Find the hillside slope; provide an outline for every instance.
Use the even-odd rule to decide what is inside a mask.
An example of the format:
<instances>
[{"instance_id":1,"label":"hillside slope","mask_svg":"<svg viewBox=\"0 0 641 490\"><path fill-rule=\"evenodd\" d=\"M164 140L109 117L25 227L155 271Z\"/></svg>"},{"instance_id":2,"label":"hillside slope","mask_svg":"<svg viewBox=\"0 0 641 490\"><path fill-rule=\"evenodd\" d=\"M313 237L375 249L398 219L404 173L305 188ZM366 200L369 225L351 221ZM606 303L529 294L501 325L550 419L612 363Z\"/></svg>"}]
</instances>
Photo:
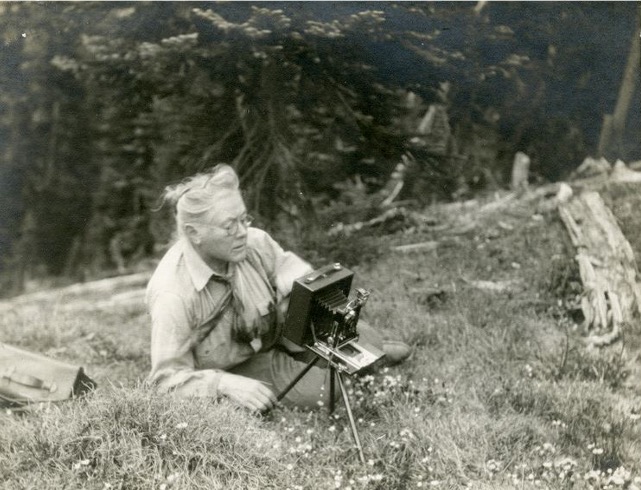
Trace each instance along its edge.
<instances>
[{"instance_id":1,"label":"hillside slope","mask_svg":"<svg viewBox=\"0 0 641 490\"><path fill-rule=\"evenodd\" d=\"M0 416L0 481L3 489L30 488L47 481L47 488L262 488L294 489L367 488L390 489L421 488L641 488L641 387L639 383L641 325L630 325L619 342L599 350L585 348L582 330L572 319L581 290L574 252L549 195L541 193L520 198L503 193L466 203L430 207L422 211L428 224L400 234L378 237L382 246L391 250L373 265L355 267L357 286L373 290L363 316L387 335L412 343L416 352L407 363L351 382L352 404L368 464L359 464L342 407L329 419L324 411L304 412L281 409L262 417L206 400L179 400L150 394L141 384L149 368L149 323L139 300L144 277L137 277L117 292L129 307L110 306L98 289L79 288L3 303L0 333L2 341L81 364L100 386L85 399L22 413L5 411ZM637 184L604 187L603 194L634 248L638 263L641 253L641 201ZM432 246L406 252L392 251L395 246L434 241Z\"/></svg>"}]
</instances>

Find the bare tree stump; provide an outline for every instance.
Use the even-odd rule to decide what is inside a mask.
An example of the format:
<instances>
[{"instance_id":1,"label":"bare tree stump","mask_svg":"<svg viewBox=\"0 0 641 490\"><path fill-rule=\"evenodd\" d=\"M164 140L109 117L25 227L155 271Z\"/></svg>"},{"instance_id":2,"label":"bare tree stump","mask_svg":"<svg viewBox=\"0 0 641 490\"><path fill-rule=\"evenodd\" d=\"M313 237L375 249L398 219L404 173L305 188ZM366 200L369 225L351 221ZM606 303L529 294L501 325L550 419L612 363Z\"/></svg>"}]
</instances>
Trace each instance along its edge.
<instances>
[{"instance_id":1,"label":"bare tree stump","mask_svg":"<svg viewBox=\"0 0 641 490\"><path fill-rule=\"evenodd\" d=\"M511 189L518 192L525 192L528 188L529 169L530 163L530 158L524 153L519 151L515 155L513 163L511 181Z\"/></svg>"},{"instance_id":2,"label":"bare tree stump","mask_svg":"<svg viewBox=\"0 0 641 490\"><path fill-rule=\"evenodd\" d=\"M587 339L588 344L598 346L607 345L615 341L619 336L623 325L628 324L641 313L641 288L637 281L638 273L632 248L620 229L613 214L603 201L598 192L590 191L581 194L559 205L559 213L577 250L577 260L584 289L582 304L586 330L593 332Z\"/></svg>"}]
</instances>

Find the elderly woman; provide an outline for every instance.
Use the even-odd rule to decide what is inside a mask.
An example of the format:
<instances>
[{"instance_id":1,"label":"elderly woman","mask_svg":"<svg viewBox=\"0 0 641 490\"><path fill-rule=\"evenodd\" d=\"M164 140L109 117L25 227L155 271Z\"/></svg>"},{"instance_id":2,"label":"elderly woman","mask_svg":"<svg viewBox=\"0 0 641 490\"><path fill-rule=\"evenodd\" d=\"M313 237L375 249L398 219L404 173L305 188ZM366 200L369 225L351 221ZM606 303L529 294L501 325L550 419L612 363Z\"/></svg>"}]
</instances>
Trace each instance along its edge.
<instances>
[{"instance_id":1,"label":"elderly woman","mask_svg":"<svg viewBox=\"0 0 641 490\"><path fill-rule=\"evenodd\" d=\"M285 251L266 232L252 227L240 190L237 176L231 166L219 165L207 172L198 174L166 189L164 199L175 206L176 223L179 239L161 260L148 285L146 300L152 323L151 348L152 368L148 380L160 390L172 391L185 396L225 397L252 410L263 411L272 408L276 402L276 394L284 389L306 365L293 345L286 345L280 334L293 281L311 271L312 267L293 253ZM312 407L324 398L327 370L315 366L287 394L282 401L289 405ZM384 351L389 362L400 362L410 355L410 347L400 342L383 342L377 333L361 321L359 328L361 338Z\"/></svg>"}]
</instances>

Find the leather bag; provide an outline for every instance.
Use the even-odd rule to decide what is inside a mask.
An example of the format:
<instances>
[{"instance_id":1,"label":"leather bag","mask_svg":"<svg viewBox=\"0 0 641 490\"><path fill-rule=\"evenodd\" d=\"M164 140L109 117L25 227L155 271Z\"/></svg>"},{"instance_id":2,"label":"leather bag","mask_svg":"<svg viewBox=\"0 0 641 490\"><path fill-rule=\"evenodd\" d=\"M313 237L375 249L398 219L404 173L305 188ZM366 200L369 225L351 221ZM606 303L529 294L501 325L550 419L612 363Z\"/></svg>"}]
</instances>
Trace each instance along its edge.
<instances>
[{"instance_id":1,"label":"leather bag","mask_svg":"<svg viewBox=\"0 0 641 490\"><path fill-rule=\"evenodd\" d=\"M67 400L84 394L94 389L97 384L84 373L82 367L17 348L0 342L0 406L7 407L18 407L33 403Z\"/></svg>"}]
</instances>

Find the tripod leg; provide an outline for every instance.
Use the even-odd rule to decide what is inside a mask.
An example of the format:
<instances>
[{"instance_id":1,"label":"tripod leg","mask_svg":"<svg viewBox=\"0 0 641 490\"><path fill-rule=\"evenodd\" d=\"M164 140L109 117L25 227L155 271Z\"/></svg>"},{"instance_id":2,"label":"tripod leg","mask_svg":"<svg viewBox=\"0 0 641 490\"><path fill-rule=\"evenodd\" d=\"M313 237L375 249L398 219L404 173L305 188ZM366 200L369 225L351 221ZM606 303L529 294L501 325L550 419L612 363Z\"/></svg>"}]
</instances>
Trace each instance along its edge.
<instances>
[{"instance_id":1,"label":"tripod leg","mask_svg":"<svg viewBox=\"0 0 641 490\"><path fill-rule=\"evenodd\" d=\"M330 367L329 370L330 381L329 394L329 415L333 414L335 407L335 380L338 373L334 367Z\"/></svg>"},{"instance_id":2,"label":"tripod leg","mask_svg":"<svg viewBox=\"0 0 641 490\"><path fill-rule=\"evenodd\" d=\"M277 397L277 401L281 401L286 395L300 380L316 363L319 359L318 357L314 357L307 365L290 383Z\"/></svg>"},{"instance_id":3,"label":"tripod leg","mask_svg":"<svg viewBox=\"0 0 641 490\"><path fill-rule=\"evenodd\" d=\"M351 409L349 398L343 382L342 375L339 371L336 374L348 417L350 424L352 432L353 437L359 453L359 458L364 465L366 463L362 447L356 425L353 416Z\"/></svg>"}]
</instances>

